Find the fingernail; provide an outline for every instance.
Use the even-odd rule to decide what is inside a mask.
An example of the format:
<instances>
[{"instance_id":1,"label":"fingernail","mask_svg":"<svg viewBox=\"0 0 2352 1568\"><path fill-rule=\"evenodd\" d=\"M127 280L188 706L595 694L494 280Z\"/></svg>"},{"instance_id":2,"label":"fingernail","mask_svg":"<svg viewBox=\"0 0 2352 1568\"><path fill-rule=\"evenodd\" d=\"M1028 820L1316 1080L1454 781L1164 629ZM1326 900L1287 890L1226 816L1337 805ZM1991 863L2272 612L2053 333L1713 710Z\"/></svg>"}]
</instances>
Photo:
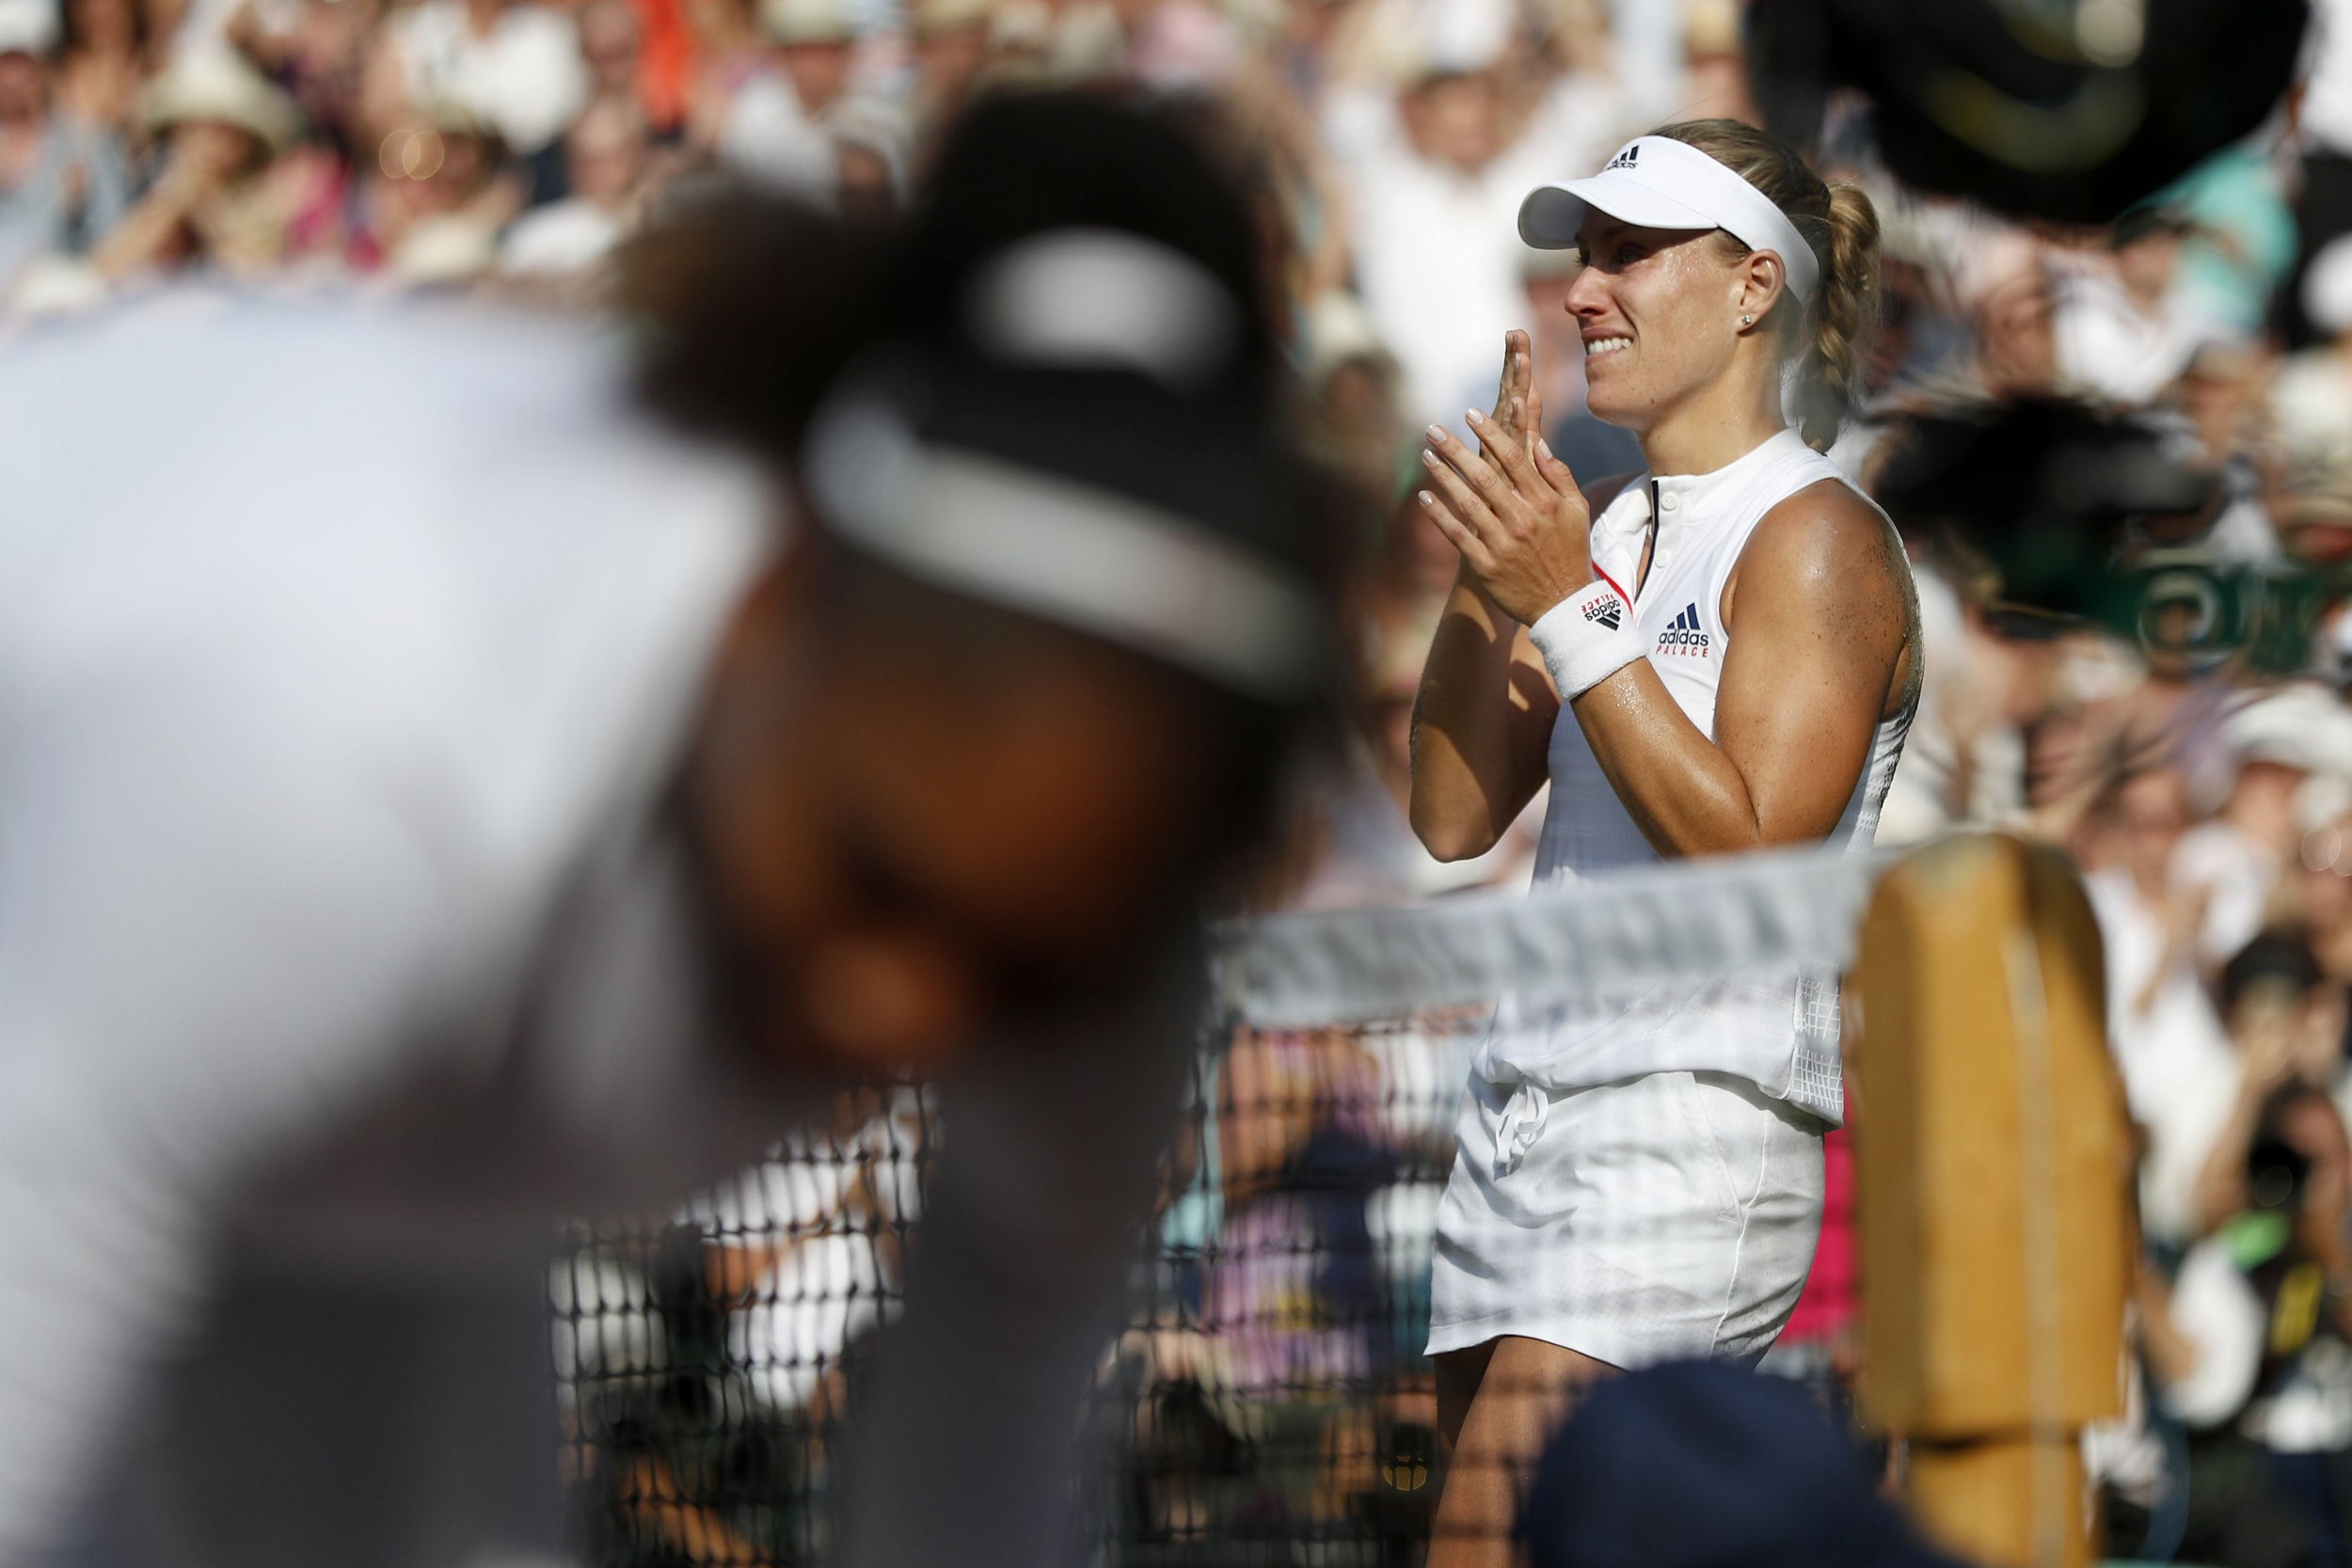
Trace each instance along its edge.
<instances>
[{"instance_id":1,"label":"fingernail","mask_svg":"<svg viewBox=\"0 0 2352 1568\"><path fill-rule=\"evenodd\" d=\"M1446 432L1442 426L1437 424L1433 424L1427 428L1426 435L1434 441L1442 441L1446 436Z\"/></svg>"},{"instance_id":2,"label":"fingernail","mask_svg":"<svg viewBox=\"0 0 2352 1568\"><path fill-rule=\"evenodd\" d=\"M1422 462L1433 468L1439 467L1439 461L1435 453L1428 449L1424 449L1421 454Z\"/></svg>"},{"instance_id":3,"label":"fingernail","mask_svg":"<svg viewBox=\"0 0 2352 1568\"><path fill-rule=\"evenodd\" d=\"M1545 439L1539 436L1535 445L1538 454L1547 462L1554 461L1553 455Z\"/></svg>"},{"instance_id":4,"label":"fingernail","mask_svg":"<svg viewBox=\"0 0 2352 1568\"><path fill-rule=\"evenodd\" d=\"M1485 422L1484 417L1476 409L1470 409L1467 416L1469 422L1474 426Z\"/></svg>"},{"instance_id":5,"label":"fingernail","mask_svg":"<svg viewBox=\"0 0 2352 1568\"><path fill-rule=\"evenodd\" d=\"M1436 504L1436 499L1433 493L1423 490L1418 493L1418 499L1424 507L1434 508Z\"/></svg>"}]
</instances>

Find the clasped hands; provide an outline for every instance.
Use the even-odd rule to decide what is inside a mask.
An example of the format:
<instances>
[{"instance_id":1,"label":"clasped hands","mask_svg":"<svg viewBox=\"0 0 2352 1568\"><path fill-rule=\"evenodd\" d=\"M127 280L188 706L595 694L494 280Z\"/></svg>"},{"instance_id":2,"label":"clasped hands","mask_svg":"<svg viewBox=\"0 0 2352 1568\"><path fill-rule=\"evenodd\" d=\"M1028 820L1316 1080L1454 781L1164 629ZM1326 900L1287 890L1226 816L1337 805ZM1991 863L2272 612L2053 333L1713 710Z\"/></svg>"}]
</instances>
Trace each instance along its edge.
<instances>
[{"instance_id":1,"label":"clasped hands","mask_svg":"<svg viewBox=\"0 0 2352 1568\"><path fill-rule=\"evenodd\" d=\"M1571 470L1552 454L1542 436L1542 404L1533 381L1531 342L1526 333L1515 330L1506 335L1505 357L1493 415L1469 414L1480 448L1475 451L1441 426L1431 426L1422 458L1431 487L1420 492L1420 501L1458 551L1476 583L1504 613L1525 626L1596 580L1591 562L1589 508Z\"/></svg>"}]
</instances>

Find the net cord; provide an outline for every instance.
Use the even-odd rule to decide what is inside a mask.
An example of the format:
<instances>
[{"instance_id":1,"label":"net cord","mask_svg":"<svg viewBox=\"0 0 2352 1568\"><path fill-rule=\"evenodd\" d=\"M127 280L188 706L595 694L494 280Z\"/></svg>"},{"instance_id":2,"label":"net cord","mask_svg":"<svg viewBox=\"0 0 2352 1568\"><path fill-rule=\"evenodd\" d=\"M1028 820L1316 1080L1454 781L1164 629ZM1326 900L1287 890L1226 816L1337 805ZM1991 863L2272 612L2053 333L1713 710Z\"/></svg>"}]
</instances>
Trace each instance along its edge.
<instances>
[{"instance_id":1,"label":"net cord","mask_svg":"<svg viewBox=\"0 0 2352 1568\"><path fill-rule=\"evenodd\" d=\"M1280 914L1224 924L1216 931L1213 959L1216 1011L1226 1019L1269 1028L1362 1022L1432 1008L1489 1003L1503 995L1534 999L1599 995L1635 986L1848 966L1872 884L1891 856L1804 848L1677 862L1520 894L1476 895L1404 907Z\"/></svg>"}]
</instances>

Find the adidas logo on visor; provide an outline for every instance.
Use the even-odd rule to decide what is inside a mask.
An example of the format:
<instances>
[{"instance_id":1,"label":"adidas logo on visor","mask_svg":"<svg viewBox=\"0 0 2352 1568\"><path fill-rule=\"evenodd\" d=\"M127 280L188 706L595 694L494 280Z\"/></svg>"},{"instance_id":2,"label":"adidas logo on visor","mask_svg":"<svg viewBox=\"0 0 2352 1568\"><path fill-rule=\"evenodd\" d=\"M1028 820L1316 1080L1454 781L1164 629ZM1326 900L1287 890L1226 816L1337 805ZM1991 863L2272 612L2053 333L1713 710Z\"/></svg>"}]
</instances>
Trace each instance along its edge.
<instances>
[{"instance_id":1,"label":"adidas logo on visor","mask_svg":"<svg viewBox=\"0 0 2352 1568\"><path fill-rule=\"evenodd\" d=\"M1603 172L1623 168L1632 167L1637 165L1640 147L1638 142L1625 146L1605 166Z\"/></svg>"},{"instance_id":2,"label":"adidas logo on visor","mask_svg":"<svg viewBox=\"0 0 2352 1568\"><path fill-rule=\"evenodd\" d=\"M1701 626L1694 601L1686 607L1668 626L1660 632L1657 646L1659 654L1708 657L1711 637Z\"/></svg>"}]
</instances>

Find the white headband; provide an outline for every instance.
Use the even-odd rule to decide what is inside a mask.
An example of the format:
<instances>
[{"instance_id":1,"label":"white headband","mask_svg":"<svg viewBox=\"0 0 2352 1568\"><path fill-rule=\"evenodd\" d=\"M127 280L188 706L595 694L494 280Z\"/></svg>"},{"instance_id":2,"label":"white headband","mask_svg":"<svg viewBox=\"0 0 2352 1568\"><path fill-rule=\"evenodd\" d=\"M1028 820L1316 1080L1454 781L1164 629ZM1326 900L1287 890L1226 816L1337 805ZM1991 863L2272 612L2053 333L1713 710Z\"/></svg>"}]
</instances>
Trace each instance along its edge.
<instances>
[{"instance_id":1,"label":"white headband","mask_svg":"<svg viewBox=\"0 0 2352 1568\"><path fill-rule=\"evenodd\" d=\"M1746 180L1696 147L1665 136L1644 135L1625 144L1597 176L1536 187L1523 201L1518 216L1523 241L1537 249L1574 248L1587 205L1637 227L1683 230L1723 229L1756 251L1771 251L1782 259L1788 289L1804 305L1812 302L1820 272L1814 253L1784 211Z\"/></svg>"},{"instance_id":2,"label":"white headband","mask_svg":"<svg viewBox=\"0 0 2352 1568\"><path fill-rule=\"evenodd\" d=\"M1081 630L1167 660L1245 695L1282 703L1311 694L1322 678L1321 612L1313 592L1285 571L1173 513L1067 478L962 450L922 443L896 411L878 399L852 395L821 413L807 446L806 479L827 522L839 536L906 572L949 590Z\"/></svg>"}]
</instances>

